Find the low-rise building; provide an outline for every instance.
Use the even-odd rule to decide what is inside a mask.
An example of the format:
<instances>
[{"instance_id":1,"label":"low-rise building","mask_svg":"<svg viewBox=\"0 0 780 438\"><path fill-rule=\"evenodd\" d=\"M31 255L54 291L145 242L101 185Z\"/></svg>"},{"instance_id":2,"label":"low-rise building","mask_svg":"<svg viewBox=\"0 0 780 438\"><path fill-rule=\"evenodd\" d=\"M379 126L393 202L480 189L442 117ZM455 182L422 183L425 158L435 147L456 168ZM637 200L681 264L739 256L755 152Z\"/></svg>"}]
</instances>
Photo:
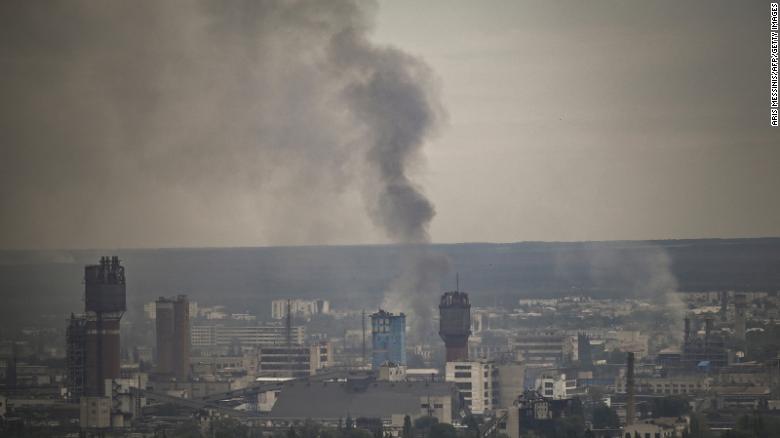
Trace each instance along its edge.
<instances>
[{"instance_id":1,"label":"low-rise building","mask_svg":"<svg viewBox=\"0 0 780 438\"><path fill-rule=\"evenodd\" d=\"M567 398L567 382L566 375L562 373L552 373L546 372L535 379L535 390L544 397L550 399L558 400Z\"/></svg>"},{"instance_id":2,"label":"low-rise building","mask_svg":"<svg viewBox=\"0 0 780 438\"><path fill-rule=\"evenodd\" d=\"M331 366L333 362L333 350L329 342L321 342L310 345L284 345L262 346L258 349L258 376L287 377L304 377L313 375L320 369Z\"/></svg>"},{"instance_id":3,"label":"low-rise building","mask_svg":"<svg viewBox=\"0 0 780 438\"><path fill-rule=\"evenodd\" d=\"M357 418L378 418L389 428L402 428L404 415L408 415L413 419L425 416L432 416L444 423L452 423L457 417L460 409L458 392L453 384L445 382L399 382L377 381L372 378L349 378L344 381L294 381L284 382L279 393L274 395L276 399L269 416L288 419L292 421L308 419L334 425L348 417Z\"/></svg>"},{"instance_id":4,"label":"low-rise building","mask_svg":"<svg viewBox=\"0 0 780 438\"><path fill-rule=\"evenodd\" d=\"M685 375L666 377L655 377L649 376L635 377L636 394L660 394L667 395L690 394L698 394L706 392L710 390L712 379L703 374L693 374L689 375ZM615 388L618 393L626 393L626 380L624 374L615 379Z\"/></svg>"},{"instance_id":5,"label":"low-rise building","mask_svg":"<svg viewBox=\"0 0 780 438\"><path fill-rule=\"evenodd\" d=\"M111 427L111 417L112 401L110 397L82 396L80 400L80 420L79 424L82 429L105 429Z\"/></svg>"},{"instance_id":6,"label":"low-rise building","mask_svg":"<svg viewBox=\"0 0 780 438\"><path fill-rule=\"evenodd\" d=\"M292 300L282 299L272 301L271 312L272 319L282 319L286 318L288 311L288 305L290 313L294 316L309 317L319 314L330 314L330 301L318 299L313 300L295 299Z\"/></svg>"}]
</instances>

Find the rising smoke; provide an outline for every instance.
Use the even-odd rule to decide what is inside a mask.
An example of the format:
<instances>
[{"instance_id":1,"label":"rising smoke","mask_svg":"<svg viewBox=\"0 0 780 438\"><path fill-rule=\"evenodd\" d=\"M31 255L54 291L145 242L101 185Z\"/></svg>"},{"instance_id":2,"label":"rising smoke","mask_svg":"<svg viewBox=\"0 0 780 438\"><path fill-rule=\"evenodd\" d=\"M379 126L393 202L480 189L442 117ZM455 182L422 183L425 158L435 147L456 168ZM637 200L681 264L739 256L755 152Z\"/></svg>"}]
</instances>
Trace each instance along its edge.
<instances>
[{"instance_id":1,"label":"rising smoke","mask_svg":"<svg viewBox=\"0 0 780 438\"><path fill-rule=\"evenodd\" d=\"M441 115L435 85L428 67L417 59L396 49L372 47L352 32L343 32L333 41L337 65L350 66L353 79L345 89L345 96L354 117L364 129L363 141L369 145L367 156L371 170L368 174L371 189L367 197L369 211L375 223L384 230L391 240L402 244L401 275L386 292L381 307L388 310L406 312L411 336L419 341L435 336L432 311L441 278L449 269L449 262L443 255L431 253L425 244L429 242L428 226L435 213L433 205L412 182L407 174L409 166L417 157L426 137L430 135Z\"/></svg>"},{"instance_id":2,"label":"rising smoke","mask_svg":"<svg viewBox=\"0 0 780 438\"><path fill-rule=\"evenodd\" d=\"M615 290L617 296L637 298L651 303L659 310L645 321L635 321L645 333L651 333L652 337L651 341L659 348L681 345L683 332L682 327L686 308L678 293L679 285L677 279L672 270L671 258L665 249L650 243L638 244L634 247L615 247L605 246L590 254L590 277L596 287Z\"/></svg>"},{"instance_id":3,"label":"rising smoke","mask_svg":"<svg viewBox=\"0 0 780 438\"><path fill-rule=\"evenodd\" d=\"M384 302L398 311L410 308L430 322L430 308L436 297L419 295L424 289L434 293L447 262L414 245L428 242L428 226L436 212L409 173L420 160L421 148L443 118L435 77L423 61L396 48L379 46L368 41L377 4L363 1L232 0L228 1L55 1L43 3L14 0L0 2L0 141L4 158L0 162L0 246L18 247L138 246L212 244L208 239L192 242L192 236L211 236L219 244L356 242L367 234L354 208L362 208L389 241L414 246L404 254L404 273ZM256 230L256 240L247 243L236 230Z\"/></svg>"}]
</instances>

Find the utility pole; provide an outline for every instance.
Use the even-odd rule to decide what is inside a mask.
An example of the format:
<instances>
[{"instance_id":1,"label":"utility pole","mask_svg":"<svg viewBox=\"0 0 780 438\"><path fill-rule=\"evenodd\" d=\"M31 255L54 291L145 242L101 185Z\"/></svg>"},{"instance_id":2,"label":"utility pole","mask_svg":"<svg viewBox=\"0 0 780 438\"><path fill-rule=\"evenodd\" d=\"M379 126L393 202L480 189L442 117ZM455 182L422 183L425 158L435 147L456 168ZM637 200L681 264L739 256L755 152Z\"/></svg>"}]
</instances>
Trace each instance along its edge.
<instances>
[{"instance_id":1,"label":"utility pole","mask_svg":"<svg viewBox=\"0 0 780 438\"><path fill-rule=\"evenodd\" d=\"M291 301L289 298L287 301L286 328L286 343L289 348L292 344L292 318L291 305Z\"/></svg>"}]
</instances>

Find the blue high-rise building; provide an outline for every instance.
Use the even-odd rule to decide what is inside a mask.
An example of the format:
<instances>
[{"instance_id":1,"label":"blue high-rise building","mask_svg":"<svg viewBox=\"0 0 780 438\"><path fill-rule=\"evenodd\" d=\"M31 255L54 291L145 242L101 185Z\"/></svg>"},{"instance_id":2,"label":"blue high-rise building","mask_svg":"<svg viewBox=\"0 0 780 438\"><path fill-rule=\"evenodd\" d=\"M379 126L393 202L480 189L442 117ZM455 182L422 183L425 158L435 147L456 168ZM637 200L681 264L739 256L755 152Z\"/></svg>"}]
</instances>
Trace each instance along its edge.
<instances>
[{"instance_id":1,"label":"blue high-rise building","mask_svg":"<svg viewBox=\"0 0 780 438\"><path fill-rule=\"evenodd\" d=\"M400 365L406 365L405 334L405 315L402 313L395 315L380 309L378 312L371 315L372 331L372 345L373 349L372 358L372 367L377 368L386 362L390 362Z\"/></svg>"}]
</instances>

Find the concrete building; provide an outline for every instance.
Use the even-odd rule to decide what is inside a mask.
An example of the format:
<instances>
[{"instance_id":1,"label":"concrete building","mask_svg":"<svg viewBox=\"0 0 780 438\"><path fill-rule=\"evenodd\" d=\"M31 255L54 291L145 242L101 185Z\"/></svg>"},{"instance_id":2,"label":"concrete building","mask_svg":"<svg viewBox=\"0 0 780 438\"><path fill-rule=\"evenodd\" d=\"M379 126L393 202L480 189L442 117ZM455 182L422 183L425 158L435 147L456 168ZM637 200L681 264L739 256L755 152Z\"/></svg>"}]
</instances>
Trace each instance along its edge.
<instances>
[{"instance_id":1,"label":"concrete building","mask_svg":"<svg viewBox=\"0 0 780 438\"><path fill-rule=\"evenodd\" d=\"M349 377L346 381L326 382L292 381L283 383L269 416L297 421L308 419L334 426L349 416L353 418L378 418L391 429L401 429L404 416L409 415L413 420L423 416L432 416L444 423L452 423L457 417L460 410L458 393L452 384L443 382L400 382L378 381L368 377L353 378Z\"/></svg>"},{"instance_id":2,"label":"concrete building","mask_svg":"<svg viewBox=\"0 0 780 438\"><path fill-rule=\"evenodd\" d=\"M699 318L692 318L689 316L684 319L684 338L680 366L689 370L704 368L708 371L717 369L728 364L728 353L726 349L724 337L722 333L714 329L713 318L709 317ZM694 330L694 325L703 326L703 333Z\"/></svg>"},{"instance_id":3,"label":"concrete building","mask_svg":"<svg viewBox=\"0 0 780 438\"><path fill-rule=\"evenodd\" d=\"M447 362L445 368L445 381L453 382L463 398L465 406L469 408L472 413L479 414L494 410L499 405L499 389L498 370L494 362L485 360L469 361Z\"/></svg>"},{"instance_id":4,"label":"concrete building","mask_svg":"<svg viewBox=\"0 0 780 438\"><path fill-rule=\"evenodd\" d=\"M439 307L440 317L440 327L439 334L444 342L446 350L446 361L466 361L469 359L468 354L468 340L471 333L471 328L470 305L468 296L465 292L454 291L444 293L441 298Z\"/></svg>"},{"instance_id":5,"label":"concrete building","mask_svg":"<svg viewBox=\"0 0 780 438\"><path fill-rule=\"evenodd\" d=\"M754 410L766 405L771 397L771 392L769 387L742 385L731 385L727 386L714 386L711 391L715 394L716 408L719 410L730 410L734 409L743 410Z\"/></svg>"},{"instance_id":6,"label":"concrete building","mask_svg":"<svg viewBox=\"0 0 780 438\"><path fill-rule=\"evenodd\" d=\"M385 362L390 362L399 365L406 365L405 319L405 315L402 313L395 315L380 309L379 311L371 315L372 345L372 368L377 369Z\"/></svg>"},{"instance_id":7,"label":"concrete building","mask_svg":"<svg viewBox=\"0 0 780 438\"><path fill-rule=\"evenodd\" d=\"M242 370L253 373L258 369L258 358L256 353L247 353L245 354L211 355L201 355L191 356L190 361L193 371L193 375L202 378L206 376L215 376L235 370Z\"/></svg>"},{"instance_id":8,"label":"concrete building","mask_svg":"<svg viewBox=\"0 0 780 438\"><path fill-rule=\"evenodd\" d=\"M78 401L82 395L99 396L103 394L106 379L120 378L120 320L126 308L125 273L117 256L109 257L100 257L99 264L86 266L84 275L85 289L85 314L77 316L71 315L66 332L67 340L66 364L68 379L68 396L71 401Z\"/></svg>"},{"instance_id":9,"label":"concrete building","mask_svg":"<svg viewBox=\"0 0 780 438\"><path fill-rule=\"evenodd\" d=\"M229 391L233 389L230 382L226 381L185 381L163 380L157 381L148 381L148 389L153 392L167 394L182 398L195 399Z\"/></svg>"},{"instance_id":10,"label":"concrete building","mask_svg":"<svg viewBox=\"0 0 780 438\"><path fill-rule=\"evenodd\" d=\"M272 318L279 320L286 319L289 302L290 312L294 316L309 318L314 315L323 314L329 314L331 311L330 306L330 302L326 300L306 300L300 299L288 300L285 299L281 300L273 300L271 306Z\"/></svg>"},{"instance_id":11,"label":"concrete building","mask_svg":"<svg viewBox=\"0 0 780 438\"><path fill-rule=\"evenodd\" d=\"M635 423L625 426L622 431L622 436L626 438L644 437L657 438L669 438L677 436L675 429L673 426L661 424L656 424L649 422L642 422L640 423Z\"/></svg>"},{"instance_id":12,"label":"concrete building","mask_svg":"<svg viewBox=\"0 0 780 438\"><path fill-rule=\"evenodd\" d=\"M566 375L562 373L549 373L544 373L536 378L534 386L537 392L546 398L557 400L568 398L567 389L567 384Z\"/></svg>"},{"instance_id":13,"label":"concrete building","mask_svg":"<svg viewBox=\"0 0 780 438\"><path fill-rule=\"evenodd\" d=\"M320 342L308 346L300 345L285 345L261 346L258 350L258 375L264 377L305 377L316 374L317 370L331 366L333 362L333 350L331 344L327 342Z\"/></svg>"},{"instance_id":14,"label":"concrete building","mask_svg":"<svg viewBox=\"0 0 780 438\"><path fill-rule=\"evenodd\" d=\"M287 328L281 324L226 325L216 324L214 325L192 325L191 330L191 343L192 347L228 346L238 344L245 346L253 346L283 344L287 344ZM302 344L305 339L305 326L294 326L290 328L291 344Z\"/></svg>"},{"instance_id":15,"label":"concrete building","mask_svg":"<svg viewBox=\"0 0 780 438\"><path fill-rule=\"evenodd\" d=\"M637 394L677 395L686 394L701 394L709 391L712 384L712 378L702 374L688 374L665 377L651 376L641 376L635 377L635 388ZM615 389L617 393L627 393L626 376L622 371L620 376L615 379Z\"/></svg>"},{"instance_id":16,"label":"concrete building","mask_svg":"<svg viewBox=\"0 0 780 438\"><path fill-rule=\"evenodd\" d=\"M564 361L573 356L574 350L577 343L576 337L564 335L553 332L529 332L518 335L511 343L510 348L517 354L517 358L528 365L540 366L544 366L552 368L562 365Z\"/></svg>"},{"instance_id":17,"label":"concrete building","mask_svg":"<svg viewBox=\"0 0 780 438\"><path fill-rule=\"evenodd\" d=\"M526 435L528 431L532 431L541 436L554 436L556 422L567 415L571 405L571 399L554 400L544 397L536 391L525 391L517 400L515 404L507 410L506 431L509 438L519 438Z\"/></svg>"},{"instance_id":18,"label":"concrete building","mask_svg":"<svg viewBox=\"0 0 780 438\"><path fill-rule=\"evenodd\" d=\"M112 401L110 397L100 396L83 396L80 401L80 420L79 424L82 429L106 429L112 426L111 421Z\"/></svg>"},{"instance_id":19,"label":"concrete building","mask_svg":"<svg viewBox=\"0 0 780 438\"><path fill-rule=\"evenodd\" d=\"M377 380L382 381L388 381L395 382L404 381L407 379L406 370L407 370L406 366L396 365L388 362L380 365L377 375Z\"/></svg>"},{"instance_id":20,"label":"concrete building","mask_svg":"<svg viewBox=\"0 0 780 438\"><path fill-rule=\"evenodd\" d=\"M66 340L67 344L66 351L66 398L73 403L78 403L81 396L84 395L84 386L86 382L85 372L86 350L86 315L81 315L77 316L72 313L66 331Z\"/></svg>"},{"instance_id":21,"label":"concrete building","mask_svg":"<svg viewBox=\"0 0 780 438\"><path fill-rule=\"evenodd\" d=\"M156 320L156 301L152 301L144 304L144 313L148 319L152 320ZM193 319L197 317L199 313L198 303L195 301L188 300L189 312L190 318Z\"/></svg>"},{"instance_id":22,"label":"concrete building","mask_svg":"<svg viewBox=\"0 0 780 438\"><path fill-rule=\"evenodd\" d=\"M190 376L190 318L188 301L186 295L180 295L174 298L166 298L160 297L156 302L156 318L157 374L168 376L181 380L187 380Z\"/></svg>"},{"instance_id":23,"label":"concrete building","mask_svg":"<svg viewBox=\"0 0 780 438\"><path fill-rule=\"evenodd\" d=\"M498 408L506 409L512 406L514 402L524 391L525 366L519 363L513 362L497 362L495 366L498 373L498 391L499 397Z\"/></svg>"}]
</instances>

